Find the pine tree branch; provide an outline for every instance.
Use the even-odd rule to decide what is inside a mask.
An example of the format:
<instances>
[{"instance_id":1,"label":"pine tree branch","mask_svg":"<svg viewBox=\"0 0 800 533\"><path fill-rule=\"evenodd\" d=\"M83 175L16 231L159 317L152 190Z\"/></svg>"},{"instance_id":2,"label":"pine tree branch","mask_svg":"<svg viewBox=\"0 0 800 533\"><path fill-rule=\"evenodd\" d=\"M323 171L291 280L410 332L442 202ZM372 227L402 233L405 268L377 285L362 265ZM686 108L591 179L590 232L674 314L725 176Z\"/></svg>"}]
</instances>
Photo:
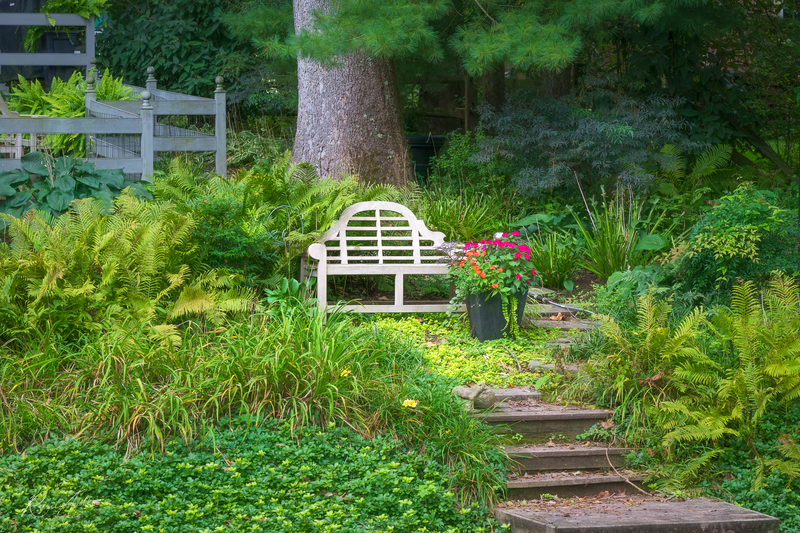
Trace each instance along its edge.
<instances>
[{"instance_id":1,"label":"pine tree branch","mask_svg":"<svg viewBox=\"0 0 800 533\"><path fill-rule=\"evenodd\" d=\"M481 10L494 24L498 24L496 20L492 17L480 3L479 0L475 0L475 2Z\"/></svg>"}]
</instances>

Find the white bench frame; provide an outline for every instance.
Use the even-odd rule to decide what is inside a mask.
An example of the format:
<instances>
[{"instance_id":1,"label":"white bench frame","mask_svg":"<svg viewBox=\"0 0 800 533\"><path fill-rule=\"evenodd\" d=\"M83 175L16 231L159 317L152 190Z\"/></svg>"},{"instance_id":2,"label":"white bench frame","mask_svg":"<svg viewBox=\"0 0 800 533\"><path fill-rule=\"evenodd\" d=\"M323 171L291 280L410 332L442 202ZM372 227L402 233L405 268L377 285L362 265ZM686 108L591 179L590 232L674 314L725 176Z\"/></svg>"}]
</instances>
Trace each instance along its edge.
<instances>
[{"instance_id":1,"label":"white bench frame","mask_svg":"<svg viewBox=\"0 0 800 533\"><path fill-rule=\"evenodd\" d=\"M342 309L368 313L445 312L452 309L449 303L435 304L405 304L403 296L404 275L445 275L449 273L449 261L441 262L449 256L436 249L444 243L445 233L431 231L405 206L393 202L373 201L353 204L342 212L340 217L318 242L309 246L307 252L310 258L317 260L317 296L321 308L327 308L327 275L370 275L391 274L395 276L394 305L345 305ZM348 232L375 232L375 236L349 236ZM393 241L409 241L408 245L401 246L384 244ZM410 236L400 236L392 235L398 231L410 232ZM364 226L350 225L351 222L372 223ZM384 255L384 251L391 251L393 255ZM393 225L404 222L408 225ZM304 268L301 277L307 274ZM362 246L359 242L368 243ZM360 254L366 251L369 255Z\"/></svg>"}]
</instances>

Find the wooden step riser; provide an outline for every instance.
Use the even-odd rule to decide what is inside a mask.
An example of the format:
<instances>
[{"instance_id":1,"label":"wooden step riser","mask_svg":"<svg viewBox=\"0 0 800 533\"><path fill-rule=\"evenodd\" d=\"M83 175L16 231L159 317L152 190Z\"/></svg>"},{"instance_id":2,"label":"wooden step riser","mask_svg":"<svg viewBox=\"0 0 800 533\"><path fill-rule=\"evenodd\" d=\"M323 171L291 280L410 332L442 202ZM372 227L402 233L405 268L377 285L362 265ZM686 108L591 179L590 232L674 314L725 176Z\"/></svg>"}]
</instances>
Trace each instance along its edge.
<instances>
[{"instance_id":1,"label":"wooden step riser","mask_svg":"<svg viewBox=\"0 0 800 533\"><path fill-rule=\"evenodd\" d=\"M567 456L510 457L509 467L511 471L520 474L553 471L564 471L568 472L583 471L605 471L610 470L609 459L614 467L619 469L625 467L625 457L617 453L609 453L608 460L605 455Z\"/></svg>"},{"instance_id":2,"label":"wooden step riser","mask_svg":"<svg viewBox=\"0 0 800 533\"><path fill-rule=\"evenodd\" d=\"M585 484L577 485L561 485L526 487L518 487L508 486L506 494L506 499L515 500L529 500L538 499L545 495L557 496L562 499L566 498L595 496L602 492L607 491L612 494L624 491L629 494L637 492L635 488L623 481L608 481L610 482ZM632 482L642 488L644 488L641 482Z\"/></svg>"},{"instance_id":3,"label":"wooden step riser","mask_svg":"<svg viewBox=\"0 0 800 533\"><path fill-rule=\"evenodd\" d=\"M493 426L493 431L497 434L512 437L519 435L522 437L517 440L511 440L510 443L542 443L552 439L557 442L565 442L573 440L579 435L586 432L601 419L551 419L546 420L503 422L486 421Z\"/></svg>"}]
</instances>

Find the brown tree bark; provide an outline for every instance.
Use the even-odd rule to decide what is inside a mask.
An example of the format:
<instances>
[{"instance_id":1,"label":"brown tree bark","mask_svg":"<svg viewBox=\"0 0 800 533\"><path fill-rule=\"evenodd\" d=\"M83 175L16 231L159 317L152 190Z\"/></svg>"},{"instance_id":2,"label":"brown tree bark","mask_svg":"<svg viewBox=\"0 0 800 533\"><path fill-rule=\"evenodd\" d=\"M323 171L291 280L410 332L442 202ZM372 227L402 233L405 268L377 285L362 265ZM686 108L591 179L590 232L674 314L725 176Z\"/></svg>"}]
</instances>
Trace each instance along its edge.
<instances>
[{"instance_id":1,"label":"brown tree bark","mask_svg":"<svg viewBox=\"0 0 800 533\"><path fill-rule=\"evenodd\" d=\"M389 60L372 59L361 53L354 53L339 60L338 67L326 68L307 58L298 58L299 101L297 127L292 157L293 162L309 161L318 170L321 177L337 177L344 173L358 174L366 182L403 186L412 179L412 169L401 121L400 106L394 64ZM293 0L295 32L299 32L311 24L311 10L329 9L331 0Z\"/></svg>"},{"instance_id":2,"label":"brown tree bark","mask_svg":"<svg viewBox=\"0 0 800 533\"><path fill-rule=\"evenodd\" d=\"M482 94L482 103L491 105L495 111L500 111L505 103L506 90L505 83L505 68L502 64L501 66L481 77Z\"/></svg>"}]
</instances>

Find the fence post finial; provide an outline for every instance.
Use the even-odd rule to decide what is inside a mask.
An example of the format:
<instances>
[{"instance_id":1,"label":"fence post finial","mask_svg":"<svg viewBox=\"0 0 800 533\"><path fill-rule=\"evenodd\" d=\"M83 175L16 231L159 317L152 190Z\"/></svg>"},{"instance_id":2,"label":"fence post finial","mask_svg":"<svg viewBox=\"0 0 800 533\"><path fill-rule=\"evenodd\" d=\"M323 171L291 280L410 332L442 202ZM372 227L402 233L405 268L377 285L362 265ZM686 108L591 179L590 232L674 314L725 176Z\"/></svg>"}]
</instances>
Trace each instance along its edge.
<instances>
[{"instance_id":1,"label":"fence post finial","mask_svg":"<svg viewBox=\"0 0 800 533\"><path fill-rule=\"evenodd\" d=\"M97 69L97 59L93 56L88 59L89 64L86 71L87 78L93 74L97 80L99 76Z\"/></svg>"},{"instance_id":2,"label":"fence post finial","mask_svg":"<svg viewBox=\"0 0 800 533\"><path fill-rule=\"evenodd\" d=\"M225 91L222 84L223 84L224 79L222 76L218 76L215 78L216 88L215 92L225 92Z\"/></svg>"},{"instance_id":3,"label":"fence post finial","mask_svg":"<svg viewBox=\"0 0 800 533\"><path fill-rule=\"evenodd\" d=\"M148 91L157 90L157 80L154 75L155 69L151 66L147 68L147 72L148 76L146 80L145 86Z\"/></svg>"},{"instance_id":4,"label":"fence post finial","mask_svg":"<svg viewBox=\"0 0 800 533\"><path fill-rule=\"evenodd\" d=\"M142 109L152 109L152 107L150 103L150 100L152 96L150 92L146 90L141 93L142 105Z\"/></svg>"},{"instance_id":5,"label":"fence post finial","mask_svg":"<svg viewBox=\"0 0 800 533\"><path fill-rule=\"evenodd\" d=\"M87 87L85 92L88 93L94 93L96 92L95 87L95 78L93 75L89 75L87 79Z\"/></svg>"}]
</instances>

